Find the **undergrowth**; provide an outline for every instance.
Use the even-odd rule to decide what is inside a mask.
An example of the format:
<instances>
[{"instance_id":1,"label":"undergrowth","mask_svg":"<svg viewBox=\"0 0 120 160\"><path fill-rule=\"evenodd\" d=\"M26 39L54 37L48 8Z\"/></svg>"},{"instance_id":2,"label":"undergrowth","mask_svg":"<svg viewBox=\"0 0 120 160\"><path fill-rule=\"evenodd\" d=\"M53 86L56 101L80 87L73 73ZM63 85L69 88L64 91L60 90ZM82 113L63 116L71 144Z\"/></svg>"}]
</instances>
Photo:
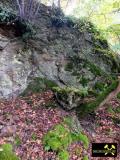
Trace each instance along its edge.
<instances>
[{"instance_id":1,"label":"undergrowth","mask_svg":"<svg viewBox=\"0 0 120 160\"><path fill-rule=\"evenodd\" d=\"M118 99L120 99L120 93L118 93L117 96Z\"/></svg>"},{"instance_id":2,"label":"undergrowth","mask_svg":"<svg viewBox=\"0 0 120 160\"><path fill-rule=\"evenodd\" d=\"M5 26L10 28L8 30L11 28L11 29L15 31L14 32L13 34L17 37L20 37L24 39L22 40L25 40L35 34L35 30L33 25L27 21L23 20L25 19L20 19L20 17L18 17L16 13L9 9L5 7L0 6L0 18L1 28L4 27L5 29Z\"/></svg>"},{"instance_id":3,"label":"undergrowth","mask_svg":"<svg viewBox=\"0 0 120 160\"><path fill-rule=\"evenodd\" d=\"M74 142L79 141L83 142L83 145L85 149L88 149L89 143L89 141L86 135L85 136L82 132L76 133L71 131L69 127L69 125L65 124L65 120L64 122L55 126L54 127L52 130L48 131L48 132L43 138L43 142L45 150L49 151L50 150L55 151L59 159L60 160L69 160L69 152L67 150L69 145Z\"/></svg>"},{"instance_id":4,"label":"undergrowth","mask_svg":"<svg viewBox=\"0 0 120 160\"><path fill-rule=\"evenodd\" d=\"M37 78L34 78L32 82L28 85L24 92L20 94L22 95L19 96L25 96L32 93L40 93L47 90L54 88L52 87L57 87L57 84L54 82L45 78L35 77Z\"/></svg>"},{"instance_id":5,"label":"undergrowth","mask_svg":"<svg viewBox=\"0 0 120 160\"><path fill-rule=\"evenodd\" d=\"M4 144L0 146L0 160L20 160L15 154L12 150L13 150L12 145L10 144Z\"/></svg>"},{"instance_id":6,"label":"undergrowth","mask_svg":"<svg viewBox=\"0 0 120 160\"><path fill-rule=\"evenodd\" d=\"M77 114L80 115L78 116L82 118L83 117L89 113L93 112L100 104L107 96L108 94L112 92L115 88L117 88L119 82L117 81L119 80L114 80L110 86L105 89L107 90L105 90L101 93L99 93L101 94L97 96L95 101L92 101L94 102L84 104L78 107L76 111L77 111Z\"/></svg>"}]
</instances>

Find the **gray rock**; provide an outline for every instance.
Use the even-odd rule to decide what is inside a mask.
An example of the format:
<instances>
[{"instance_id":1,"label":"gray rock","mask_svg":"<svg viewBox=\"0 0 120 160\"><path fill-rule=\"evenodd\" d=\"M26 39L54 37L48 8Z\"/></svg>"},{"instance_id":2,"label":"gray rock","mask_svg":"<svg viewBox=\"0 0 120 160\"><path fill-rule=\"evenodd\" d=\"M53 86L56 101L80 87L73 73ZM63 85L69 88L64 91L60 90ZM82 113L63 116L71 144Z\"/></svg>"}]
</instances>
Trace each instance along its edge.
<instances>
[{"instance_id":1,"label":"gray rock","mask_svg":"<svg viewBox=\"0 0 120 160\"><path fill-rule=\"evenodd\" d=\"M84 60L88 60L107 73L112 73L112 68L115 63L113 63L113 59L104 57L106 55L96 54L93 53L93 49L94 45L92 41L92 35L86 31L85 33L81 33L76 29L71 28L66 25L62 25L64 26L58 29L55 25L51 27L51 19L50 15L54 15L54 12L50 10L49 11L51 14L48 15L46 12L47 8L41 4L40 14L36 20L35 18L36 30L36 35L32 38L27 41L27 44L19 40L13 41L11 42L9 38L0 34L0 98L8 98L17 96L26 89L30 81L35 77L45 77L56 82L60 87L68 86L69 87L79 88L83 85L80 81L81 76L82 77L89 80L88 87L93 86L97 80L96 75L88 68L84 66ZM77 98L76 96L74 100L74 95L68 95L68 105L66 105L66 102L62 102L64 106L70 109L76 107L81 100L81 97ZM73 67L70 71L66 71L65 68L69 60L73 63ZM74 58L74 62L70 60ZM77 72L77 75L74 73Z\"/></svg>"},{"instance_id":2,"label":"gray rock","mask_svg":"<svg viewBox=\"0 0 120 160\"><path fill-rule=\"evenodd\" d=\"M0 50L2 50L6 47L9 42L10 41L6 38L8 37L5 37L1 35L0 36Z\"/></svg>"}]
</instances>

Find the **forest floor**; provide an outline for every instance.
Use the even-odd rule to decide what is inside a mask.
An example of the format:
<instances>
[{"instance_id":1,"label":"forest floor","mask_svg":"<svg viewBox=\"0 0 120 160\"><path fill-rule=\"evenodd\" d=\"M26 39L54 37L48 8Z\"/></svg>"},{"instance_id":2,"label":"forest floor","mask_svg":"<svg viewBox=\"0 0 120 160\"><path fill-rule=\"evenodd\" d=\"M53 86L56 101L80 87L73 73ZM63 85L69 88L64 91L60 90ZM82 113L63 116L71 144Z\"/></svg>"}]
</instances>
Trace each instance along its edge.
<instances>
[{"instance_id":1,"label":"forest floor","mask_svg":"<svg viewBox=\"0 0 120 160\"><path fill-rule=\"evenodd\" d=\"M31 95L27 97L21 97L7 101L0 101L0 144L9 143L13 144L16 154L23 160L57 160L55 152L49 152L45 151L42 142L43 135L45 135L51 128L57 124L62 123L63 117L67 116L71 116L75 114L74 112L67 112L59 107L56 107L56 103L52 91L47 91L45 92ZM110 105L103 106L94 114L87 117L80 121L81 124L86 135L89 137L90 141L89 149L85 153L82 149L81 143L74 143L69 146L68 150L70 154L70 160L82 160L83 154L87 154L90 160L120 160L120 99L114 99L108 104ZM91 148L92 142L96 143L98 142L102 143L109 142L118 143L118 154L116 158L93 158L91 155ZM81 150L81 154L76 153L76 149Z\"/></svg>"}]
</instances>

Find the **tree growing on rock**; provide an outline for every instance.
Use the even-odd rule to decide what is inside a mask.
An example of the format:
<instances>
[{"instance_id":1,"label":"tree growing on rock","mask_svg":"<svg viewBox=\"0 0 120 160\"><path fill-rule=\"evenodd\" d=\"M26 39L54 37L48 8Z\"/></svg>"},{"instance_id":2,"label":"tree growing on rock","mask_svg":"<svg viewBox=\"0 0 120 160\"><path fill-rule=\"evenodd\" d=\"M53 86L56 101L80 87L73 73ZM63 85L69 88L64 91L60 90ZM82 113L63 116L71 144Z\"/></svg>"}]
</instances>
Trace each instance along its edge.
<instances>
[{"instance_id":1,"label":"tree growing on rock","mask_svg":"<svg viewBox=\"0 0 120 160\"><path fill-rule=\"evenodd\" d=\"M21 20L26 20L31 21L36 18L37 15L40 7L40 2L37 0L15 0L16 2L16 6L18 10L18 16L19 16Z\"/></svg>"}]
</instances>

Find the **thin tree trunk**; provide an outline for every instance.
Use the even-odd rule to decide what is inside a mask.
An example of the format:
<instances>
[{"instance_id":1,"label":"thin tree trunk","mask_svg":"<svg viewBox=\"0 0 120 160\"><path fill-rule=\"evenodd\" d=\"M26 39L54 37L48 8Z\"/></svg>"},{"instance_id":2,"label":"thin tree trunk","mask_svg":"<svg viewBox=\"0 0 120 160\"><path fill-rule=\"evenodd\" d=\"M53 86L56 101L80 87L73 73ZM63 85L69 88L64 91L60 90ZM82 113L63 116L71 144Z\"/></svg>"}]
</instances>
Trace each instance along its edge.
<instances>
[{"instance_id":1,"label":"thin tree trunk","mask_svg":"<svg viewBox=\"0 0 120 160\"><path fill-rule=\"evenodd\" d=\"M21 8L20 1L18 0L16 0L18 6L20 18L22 14L21 13Z\"/></svg>"}]
</instances>

